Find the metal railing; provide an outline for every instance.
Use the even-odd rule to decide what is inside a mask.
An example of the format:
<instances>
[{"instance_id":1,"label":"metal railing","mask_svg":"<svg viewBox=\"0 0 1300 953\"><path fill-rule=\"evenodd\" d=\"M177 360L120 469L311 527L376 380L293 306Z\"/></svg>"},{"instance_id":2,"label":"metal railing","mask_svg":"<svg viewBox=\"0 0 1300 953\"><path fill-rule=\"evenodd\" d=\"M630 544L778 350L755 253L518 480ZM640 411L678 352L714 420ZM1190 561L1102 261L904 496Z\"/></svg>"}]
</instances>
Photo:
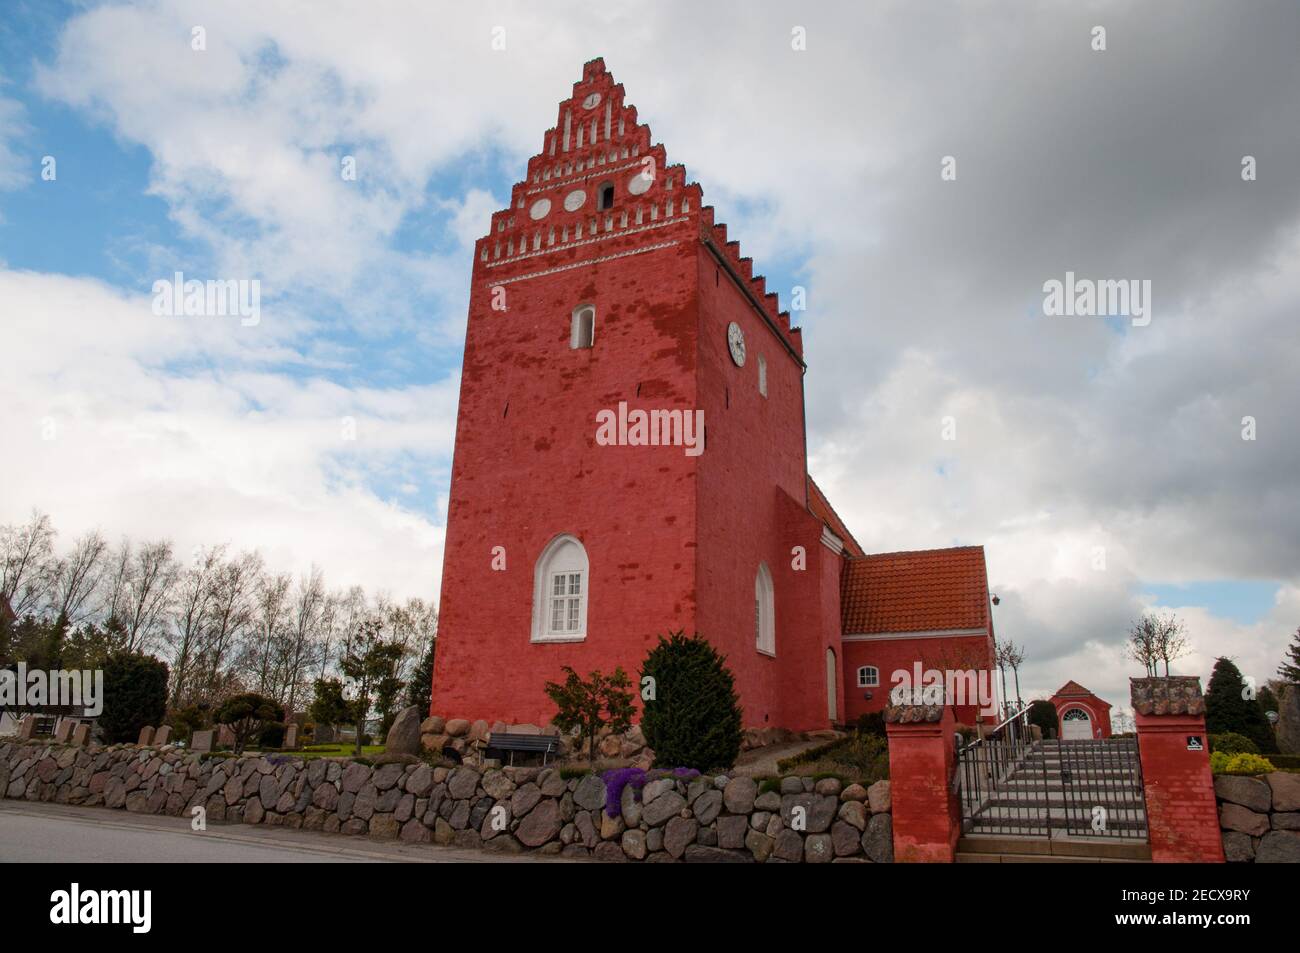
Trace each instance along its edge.
<instances>
[{"instance_id":1,"label":"metal railing","mask_svg":"<svg viewBox=\"0 0 1300 953\"><path fill-rule=\"evenodd\" d=\"M961 807L963 833L973 833L1048 836L1050 832L1050 815L1047 802L1047 781L1044 762L1033 757L1035 745L1028 721L1028 706L1014 710L994 729L959 749L956 783Z\"/></svg>"},{"instance_id":2,"label":"metal railing","mask_svg":"<svg viewBox=\"0 0 1300 953\"><path fill-rule=\"evenodd\" d=\"M1147 837L1147 820L1140 759L1136 739L1116 739L1058 742L1063 799L1064 830L1068 835L1119 838Z\"/></svg>"}]
</instances>

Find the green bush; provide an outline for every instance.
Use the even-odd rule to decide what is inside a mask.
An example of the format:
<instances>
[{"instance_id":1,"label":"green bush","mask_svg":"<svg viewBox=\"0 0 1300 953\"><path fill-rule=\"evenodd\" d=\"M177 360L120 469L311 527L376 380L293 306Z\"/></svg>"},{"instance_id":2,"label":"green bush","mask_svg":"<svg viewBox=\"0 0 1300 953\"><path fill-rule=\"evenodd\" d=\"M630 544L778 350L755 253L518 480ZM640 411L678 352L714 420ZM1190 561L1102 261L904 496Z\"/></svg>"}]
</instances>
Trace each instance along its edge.
<instances>
[{"instance_id":1,"label":"green bush","mask_svg":"<svg viewBox=\"0 0 1300 953\"><path fill-rule=\"evenodd\" d=\"M860 716L856 725L858 733L862 735L877 735L881 737L886 737L886 730L883 712L870 712Z\"/></svg>"},{"instance_id":2,"label":"green bush","mask_svg":"<svg viewBox=\"0 0 1300 953\"><path fill-rule=\"evenodd\" d=\"M138 653L119 653L108 658L104 665L103 711L97 721L108 743L134 742L138 739L141 727L162 725L166 714L169 670L166 664L150 656Z\"/></svg>"},{"instance_id":3,"label":"green bush","mask_svg":"<svg viewBox=\"0 0 1300 953\"><path fill-rule=\"evenodd\" d=\"M1244 775L1255 775L1268 773L1274 771L1275 767L1268 759L1256 754L1246 753L1228 754L1224 752L1212 752L1210 758L1212 773L1217 774Z\"/></svg>"},{"instance_id":4,"label":"green bush","mask_svg":"<svg viewBox=\"0 0 1300 953\"><path fill-rule=\"evenodd\" d=\"M688 638L680 631L661 637L644 662L641 673L643 686L653 685L653 697L643 698L642 730L655 755L656 766L693 768L703 771L731 768L740 754L742 735L742 716L732 674L725 665L725 660L707 640L698 636Z\"/></svg>"},{"instance_id":5,"label":"green bush","mask_svg":"<svg viewBox=\"0 0 1300 953\"><path fill-rule=\"evenodd\" d=\"M230 727L235 737L234 750L237 754L242 753L246 745L261 734L270 724L281 723L282 730L285 717L285 709L275 701L256 693L245 693L233 696L222 703L215 713L216 722Z\"/></svg>"},{"instance_id":6,"label":"green bush","mask_svg":"<svg viewBox=\"0 0 1300 953\"><path fill-rule=\"evenodd\" d=\"M1256 754L1260 753L1258 746L1248 738L1235 732L1226 732L1222 733L1209 735L1210 752L1221 752L1229 755L1243 753Z\"/></svg>"},{"instance_id":7,"label":"green bush","mask_svg":"<svg viewBox=\"0 0 1300 953\"><path fill-rule=\"evenodd\" d=\"M277 749L282 747L287 728L286 724L279 722L273 722L264 726L258 736L258 744L264 749Z\"/></svg>"}]
</instances>

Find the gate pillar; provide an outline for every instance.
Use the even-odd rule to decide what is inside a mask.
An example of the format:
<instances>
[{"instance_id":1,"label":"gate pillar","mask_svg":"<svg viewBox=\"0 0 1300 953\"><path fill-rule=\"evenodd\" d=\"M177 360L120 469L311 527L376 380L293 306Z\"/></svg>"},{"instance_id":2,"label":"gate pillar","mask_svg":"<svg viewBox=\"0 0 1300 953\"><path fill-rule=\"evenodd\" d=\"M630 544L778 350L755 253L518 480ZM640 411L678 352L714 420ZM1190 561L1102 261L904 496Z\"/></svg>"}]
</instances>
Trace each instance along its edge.
<instances>
[{"instance_id":1,"label":"gate pillar","mask_svg":"<svg viewBox=\"0 0 1300 953\"><path fill-rule=\"evenodd\" d=\"M896 862L953 862L961 829L960 804L953 785L956 769L955 720L951 706L929 705L888 706L884 713L889 748L894 854Z\"/></svg>"},{"instance_id":2,"label":"gate pillar","mask_svg":"<svg viewBox=\"0 0 1300 953\"><path fill-rule=\"evenodd\" d=\"M1132 678L1130 682L1145 790L1151 859L1157 862L1224 862L1224 856L1208 750L1208 737L1205 727L1205 703L1197 676Z\"/></svg>"}]
</instances>

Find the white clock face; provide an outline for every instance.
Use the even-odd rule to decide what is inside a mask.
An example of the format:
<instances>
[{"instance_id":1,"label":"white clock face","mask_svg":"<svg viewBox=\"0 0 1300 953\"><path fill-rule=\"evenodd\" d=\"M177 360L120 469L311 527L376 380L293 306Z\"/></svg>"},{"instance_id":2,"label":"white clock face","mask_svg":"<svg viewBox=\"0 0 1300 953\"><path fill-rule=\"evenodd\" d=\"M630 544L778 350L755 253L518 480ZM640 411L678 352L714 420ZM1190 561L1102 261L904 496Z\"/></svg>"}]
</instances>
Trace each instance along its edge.
<instances>
[{"instance_id":1,"label":"white clock face","mask_svg":"<svg viewBox=\"0 0 1300 953\"><path fill-rule=\"evenodd\" d=\"M584 108L589 110L595 108L601 101L601 95L597 92L592 92L584 99L582 105Z\"/></svg>"},{"instance_id":2,"label":"white clock face","mask_svg":"<svg viewBox=\"0 0 1300 953\"><path fill-rule=\"evenodd\" d=\"M547 215L551 208L551 203L549 199L543 198L534 202L529 211L530 217L534 220L539 220Z\"/></svg>"},{"instance_id":3,"label":"white clock face","mask_svg":"<svg viewBox=\"0 0 1300 953\"><path fill-rule=\"evenodd\" d=\"M733 362L739 367L744 367L746 355L744 336L742 330L736 322L731 322L727 329L727 338L728 346Z\"/></svg>"}]
</instances>

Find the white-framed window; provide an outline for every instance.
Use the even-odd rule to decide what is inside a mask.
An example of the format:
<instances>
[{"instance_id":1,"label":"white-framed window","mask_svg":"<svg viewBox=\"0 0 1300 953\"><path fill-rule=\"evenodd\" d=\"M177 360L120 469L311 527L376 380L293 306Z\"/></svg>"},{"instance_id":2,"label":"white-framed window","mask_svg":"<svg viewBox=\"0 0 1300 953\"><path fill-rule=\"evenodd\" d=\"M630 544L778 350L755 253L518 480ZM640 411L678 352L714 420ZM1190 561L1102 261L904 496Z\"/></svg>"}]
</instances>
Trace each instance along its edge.
<instances>
[{"instance_id":1,"label":"white-framed window","mask_svg":"<svg viewBox=\"0 0 1300 953\"><path fill-rule=\"evenodd\" d=\"M760 355L757 358L758 380L758 387L760 395L767 398L767 371L765 359Z\"/></svg>"},{"instance_id":2,"label":"white-framed window","mask_svg":"<svg viewBox=\"0 0 1300 953\"><path fill-rule=\"evenodd\" d=\"M581 305L572 312L571 335L570 349L591 348L594 344L594 332L595 308L591 305Z\"/></svg>"},{"instance_id":3,"label":"white-framed window","mask_svg":"<svg viewBox=\"0 0 1300 953\"><path fill-rule=\"evenodd\" d=\"M760 563L755 580L755 627L756 647L759 652L770 655L775 655L774 611L774 589L770 572L765 564Z\"/></svg>"},{"instance_id":4,"label":"white-framed window","mask_svg":"<svg viewBox=\"0 0 1300 953\"><path fill-rule=\"evenodd\" d=\"M858 687L862 688L879 687L879 673L877 668L873 666L862 666L857 669L857 683Z\"/></svg>"},{"instance_id":5,"label":"white-framed window","mask_svg":"<svg viewBox=\"0 0 1300 953\"><path fill-rule=\"evenodd\" d=\"M543 551L535 567L532 641L577 641L585 639L590 576L587 555L582 545L575 537L565 534L554 538Z\"/></svg>"}]
</instances>

